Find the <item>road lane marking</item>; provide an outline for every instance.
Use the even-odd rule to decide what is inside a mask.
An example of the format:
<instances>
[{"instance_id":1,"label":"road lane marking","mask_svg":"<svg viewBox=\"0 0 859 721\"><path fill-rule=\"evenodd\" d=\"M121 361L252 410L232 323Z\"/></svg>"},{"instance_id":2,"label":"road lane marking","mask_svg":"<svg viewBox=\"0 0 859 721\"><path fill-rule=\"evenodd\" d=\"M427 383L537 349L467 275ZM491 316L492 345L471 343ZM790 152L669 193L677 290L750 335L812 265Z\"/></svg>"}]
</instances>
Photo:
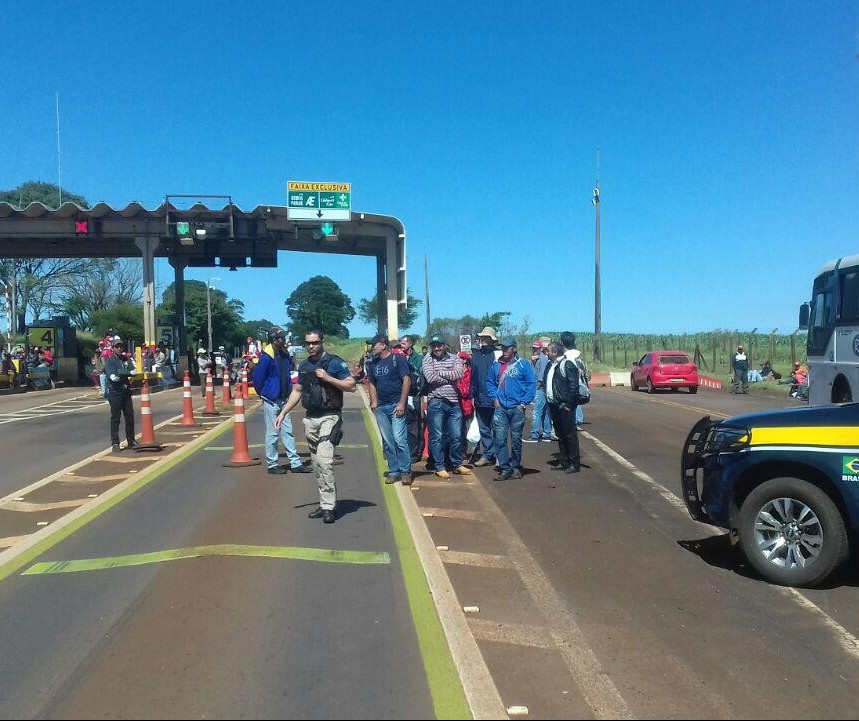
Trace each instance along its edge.
<instances>
[{"instance_id":1,"label":"road lane marking","mask_svg":"<svg viewBox=\"0 0 859 721\"><path fill-rule=\"evenodd\" d=\"M36 563L23 571L20 575L42 575L91 571L159 563L183 559L213 556L236 556L278 558L319 562L366 565L375 564L390 564L389 554L385 552L357 551L294 547L244 545L240 544L220 544L127 555L123 556Z\"/></svg>"},{"instance_id":2,"label":"road lane marking","mask_svg":"<svg viewBox=\"0 0 859 721\"><path fill-rule=\"evenodd\" d=\"M819 621L825 625L834 636L836 641L844 652L859 661L859 639L836 621L823 610L797 589L770 584L772 588L814 615ZM579 430L579 434L591 441L603 452L622 466L631 471L636 478L643 481L669 504L675 510L680 511L687 519L689 515L684 502L644 472L640 470L625 458L588 432ZM726 530L706 523L699 524L720 535L726 534Z\"/></svg>"},{"instance_id":3,"label":"road lane marking","mask_svg":"<svg viewBox=\"0 0 859 721\"><path fill-rule=\"evenodd\" d=\"M558 642L549 628L525 624L509 623L500 624L495 621L473 617L468 619L469 626L476 637L483 641L504 643L550 650L557 650Z\"/></svg>"},{"instance_id":4,"label":"road lane marking","mask_svg":"<svg viewBox=\"0 0 859 721\"><path fill-rule=\"evenodd\" d=\"M559 595L510 522L481 484L475 494L491 524L505 544L510 562L543 618L552 619L553 626L551 632L556 642L555 647L595 717L610 719L632 719L633 715L622 695L603 667L566 602Z\"/></svg>"},{"instance_id":5,"label":"road lane marking","mask_svg":"<svg viewBox=\"0 0 859 721\"><path fill-rule=\"evenodd\" d=\"M588 432L579 430L579 435L583 436L592 442L607 455L620 465L627 469L635 476L644 482L653 490L672 506L683 513L689 515L684 501L670 491L600 440ZM712 530L724 534L725 530L708 524L702 524Z\"/></svg>"},{"instance_id":6,"label":"road lane marking","mask_svg":"<svg viewBox=\"0 0 859 721\"><path fill-rule=\"evenodd\" d=\"M509 558L501 555L458 551L450 551L448 546L437 547L441 560L445 563L456 565L463 565L484 568L497 568L508 569L512 568L512 564Z\"/></svg>"},{"instance_id":7,"label":"road lane marking","mask_svg":"<svg viewBox=\"0 0 859 721\"><path fill-rule=\"evenodd\" d=\"M422 509L423 514L437 517L452 518L470 520L481 520L482 514L478 511L472 511L456 509L426 507Z\"/></svg>"},{"instance_id":8,"label":"road lane marking","mask_svg":"<svg viewBox=\"0 0 859 721\"><path fill-rule=\"evenodd\" d=\"M432 700L436 718L500 719L505 717L505 710L482 656L461 612L453 589L409 488L396 485L383 485L383 497L395 540L408 602ZM363 418L379 477L387 466L381 446L381 437L366 393L362 388ZM399 503L393 498L399 496Z\"/></svg>"},{"instance_id":9,"label":"road lane marking","mask_svg":"<svg viewBox=\"0 0 859 721\"><path fill-rule=\"evenodd\" d=\"M68 508L74 508L86 503L88 499L74 499L52 502L39 503L24 501L8 501L0 504L0 508L11 511L31 513Z\"/></svg>"}]
</instances>

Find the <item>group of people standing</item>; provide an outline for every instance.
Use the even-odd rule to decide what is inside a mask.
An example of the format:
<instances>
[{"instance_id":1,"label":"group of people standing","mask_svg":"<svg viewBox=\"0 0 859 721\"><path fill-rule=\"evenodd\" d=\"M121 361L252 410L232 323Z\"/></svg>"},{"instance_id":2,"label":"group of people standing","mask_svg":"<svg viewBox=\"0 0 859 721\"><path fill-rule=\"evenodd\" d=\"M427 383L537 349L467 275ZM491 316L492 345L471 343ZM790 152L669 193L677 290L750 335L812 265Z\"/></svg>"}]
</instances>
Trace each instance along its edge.
<instances>
[{"instance_id":1,"label":"group of people standing","mask_svg":"<svg viewBox=\"0 0 859 721\"><path fill-rule=\"evenodd\" d=\"M425 356L414 353L414 339L408 335L393 343L381 332L368 342L371 346L365 370L371 406L379 426L388 468L387 483L412 484L412 464L420 459L421 396L426 396L426 424L428 431L428 467L443 479L472 473L466 464L466 434L472 411L481 436L472 455L480 454L474 466L494 465L498 481L522 478L522 446L527 408L535 402L533 440L556 439L560 447L555 467L570 474L580 471L581 462L577 433L576 410L579 405L579 375L587 373L571 332L562 333L560 341L547 343L544 360L540 341L540 357L530 361L519 356L515 338L498 339L494 328L486 327L477 336L478 346L472 354L453 354L442 338L434 335ZM417 425L417 433L410 433L409 425Z\"/></svg>"}]
</instances>

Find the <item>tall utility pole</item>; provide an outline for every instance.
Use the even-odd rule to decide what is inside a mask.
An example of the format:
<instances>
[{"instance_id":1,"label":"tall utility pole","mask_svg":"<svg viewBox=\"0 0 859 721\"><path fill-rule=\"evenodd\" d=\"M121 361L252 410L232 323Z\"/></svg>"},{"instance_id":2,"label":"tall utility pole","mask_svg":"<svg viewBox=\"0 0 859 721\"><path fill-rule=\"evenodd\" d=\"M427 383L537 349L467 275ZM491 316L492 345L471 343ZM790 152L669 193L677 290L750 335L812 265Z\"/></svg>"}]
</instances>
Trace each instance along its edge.
<instances>
[{"instance_id":1,"label":"tall utility pole","mask_svg":"<svg viewBox=\"0 0 859 721\"><path fill-rule=\"evenodd\" d=\"M599 151L597 151L597 174L595 186L593 190L592 202L595 208L595 319L594 344L594 362L602 362L601 317L601 298L600 275L600 198L599 175Z\"/></svg>"},{"instance_id":2,"label":"tall utility pole","mask_svg":"<svg viewBox=\"0 0 859 721\"><path fill-rule=\"evenodd\" d=\"M426 314L426 335L428 338L431 324L430 299L428 276L428 266L427 257L425 253L424 265L425 277Z\"/></svg>"}]
</instances>

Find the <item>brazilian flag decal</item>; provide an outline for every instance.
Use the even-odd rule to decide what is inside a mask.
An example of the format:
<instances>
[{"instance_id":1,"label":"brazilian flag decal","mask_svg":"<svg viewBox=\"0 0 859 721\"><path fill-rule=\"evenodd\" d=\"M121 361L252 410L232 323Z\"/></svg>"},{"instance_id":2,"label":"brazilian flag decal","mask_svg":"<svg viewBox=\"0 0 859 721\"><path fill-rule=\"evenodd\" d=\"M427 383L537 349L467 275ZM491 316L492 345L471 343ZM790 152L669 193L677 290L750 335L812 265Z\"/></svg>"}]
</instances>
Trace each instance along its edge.
<instances>
[{"instance_id":1,"label":"brazilian flag decal","mask_svg":"<svg viewBox=\"0 0 859 721\"><path fill-rule=\"evenodd\" d=\"M859 481L859 457L853 456L842 456L842 481Z\"/></svg>"}]
</instances>

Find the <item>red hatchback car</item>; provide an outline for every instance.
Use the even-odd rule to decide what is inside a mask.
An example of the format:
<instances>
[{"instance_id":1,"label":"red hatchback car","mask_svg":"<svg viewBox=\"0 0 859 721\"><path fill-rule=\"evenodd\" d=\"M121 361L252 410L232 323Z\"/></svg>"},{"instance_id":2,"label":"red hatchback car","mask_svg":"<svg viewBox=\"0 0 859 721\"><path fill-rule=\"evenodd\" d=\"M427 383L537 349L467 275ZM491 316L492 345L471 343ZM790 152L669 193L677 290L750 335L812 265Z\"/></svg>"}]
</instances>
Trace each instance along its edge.
<instances>
[{"instance_id":1,"label":"red hatchback car","mask_svg":"<svg viewBox=\"0 0 859 721\"><path fill-rule=\"evenodd\" d=\"M644 386L650 394L657 389L669 389L675 391L682 387L688 388L690 393L697 393L699 383L698 368L689 355L681 351L659 350L646 353L639 361L633 364L630 379L631 389L635 391Z\"/></svg>"}]
</instances>

